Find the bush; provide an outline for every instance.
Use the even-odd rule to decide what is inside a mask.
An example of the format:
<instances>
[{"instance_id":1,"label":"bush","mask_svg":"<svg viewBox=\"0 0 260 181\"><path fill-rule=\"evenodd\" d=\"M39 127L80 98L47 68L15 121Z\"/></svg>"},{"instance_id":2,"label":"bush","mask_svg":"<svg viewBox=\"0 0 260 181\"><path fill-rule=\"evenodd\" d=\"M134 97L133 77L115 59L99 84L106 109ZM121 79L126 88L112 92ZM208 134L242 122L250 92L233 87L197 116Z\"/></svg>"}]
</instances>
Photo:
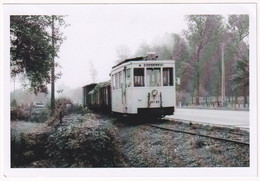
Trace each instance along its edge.
<instances>
[{"instance_id":1,"label":"bush","mask_svg":"<svg viewBox=\"0 0 260 181\"><path fill-rule=\"evenodd\" d=\"M41 159L46 158L45 150L45 146L47 142L47 138L50 132L50 128L46 127L39 127L39 125L44 125L42 124L24 122L24 123L19 122L19 127L16 127L12 125L11 130L11 166L12 168L21 167L26 167L30 162ZM27 130L29 129L27 128L20 128L24 126L32 126L34 131ZM35 128L37 125L38 129Z\"/></svg>"},{"instance_id":2,"label":"bush","mask_svg":"<svg viewBox=\"0 0 260 181\"><path fill-rule=\"evenodd\" d=\"M74 113L75 114L79 114L83 115L86 114L86 109L84 109L82 105L78 104L71 104L68 108L68 114Z\"/></svg>"},{"instance_id":3,"label":"bush","mask_svg":"<svg viewBox=\"0 0 260 181\"><path fill-rule=\"evenodd\" d=\"M12 121L19 120L28 120L30 116L29 115L29 114L25 112L23 107L21 106L14 106L16 107L11 107L11 113L10 111L11 115L11 119Z\"/></svg>"},{"instance_id":4,"label":"bush","mask_svg":"<svg viewBox=\"0 0 260 181\"><path fill-rule=\"evenodd\" d=\"M117 145L119 144L117 141L114 128L111 124L97 119L94 115L88 114L84 118L77 116L73 119L68 119L64 122L55 130L51 134L48 139L47 153L52 159L55 163L56 167L114 167L119 166L123 164L122 158L120 156Z\"/></svg>"},{"instance_id":5,"label":"bush","mask_svg":"<svg viewBox=\"0 0 260 181\"><path fill-rule=\"evenodd\" d=\"M17 121L12 122L11 133L11 168L20 167L56 167L60 168L69 167L115 167L125 165L123 157L118 148L119 143L116 137L116 128L110 123L100 119L96 114L86 114L84 117L80 115L71 115L65 119L64 119L62 123L50 126L46 124L34 123ZM27 128L31 126L31 130Z\"/></svg>"},{"instance_id":6,"label":"bush","mask_svg":"<svg viewBox=\"0 0 260 181\"><path fill-rule=\"evenodd\" d=\"M35 112L33 111L30 117L30 121L33 122L42 123L48 120L49 116L49 112L45 109L42 109L42 110Z\"/></svg>"},{"instance_id":7,"label":"bush","mask_svg":"<svg viewBox=\"0 0 260 181\"><path fill-rule=\"evenodd\" d=\"M87 111L82 105L78 104L73 104L72 100L69 98L63 97L55 100L55 108L53 116L47 121L47 125L50 126L58 126L61 122L60 120L65 116L71 114L79 114L83 115L87 113ZM50 108L50 102L48 105L48 110L52 110Z\"/></svg>"}]
</instances>

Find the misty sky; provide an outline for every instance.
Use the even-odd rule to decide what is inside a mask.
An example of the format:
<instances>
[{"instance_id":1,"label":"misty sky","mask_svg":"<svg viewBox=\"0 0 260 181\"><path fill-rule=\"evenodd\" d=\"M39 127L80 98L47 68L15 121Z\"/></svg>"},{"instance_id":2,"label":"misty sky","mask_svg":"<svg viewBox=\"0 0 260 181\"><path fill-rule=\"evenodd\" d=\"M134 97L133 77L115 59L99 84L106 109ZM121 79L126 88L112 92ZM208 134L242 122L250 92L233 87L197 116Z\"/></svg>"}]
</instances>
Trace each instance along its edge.
<instances>
[{"instance_id":1,"label":"misty sky","mask_svg":"<svg viewBox=\"0 0 260 181\"><path fill-rule=\"evenodd\" d=\"M116 48L121 45L129 47L132 54L134 54L139 45L143 42L151 43L166 33L176 33L180 34L186 27L184 16L190 14L239 14L245 11L244 5L230 5L226 4L222 5L216 5L210 4L206 5L198 4L146 4L116 4L84 5L80 5L26 5L8 5L4 7L6 23L8 15L19 14L17 15L26 14L68 15L65 20L70 26L63 30L63 32L67 38L63 43L60 50L58 61L62 67L60 70L63 73L62 78L57 81L57 86L64 84L72 88L81 87L92 82L89 72L89 61L92 61L97 71L97 82L109 80L109 75L111 68L115 63L116 58Z\"/></svg>"},{"instance_id":2,"label":"misty sky","mask_svg":"<svg viewBox=\"0 0 260 181\"><path fill-rule=\"evenodd\" d=\"M184 14L176 12L176 9L171 6L160 6L160 11L156 5L144 5L140 6L132 5L111 5L103 6L98 5L94 6L88 6L77 8L77 13L72 12L68 14L67 21L71 26L63 30L67 37L67 39L62 46L62 49L60 53L60 63L62 66L63 78L58 82L63 82L72 86L81 86L92 82L91 77L89 74L89 61L92 61L97 71L97 82L109 80L109 74L113 65L115 65L116 55L116 48L122 45L129 47L132 54L133 54L141 43L144 42L150 43L155 40L158 36L162 36L166 32L170 33L174 32L180 34L185 26L184 19ZM76 79L71 79L72 75Z\"/></svg>"}]
</instances>

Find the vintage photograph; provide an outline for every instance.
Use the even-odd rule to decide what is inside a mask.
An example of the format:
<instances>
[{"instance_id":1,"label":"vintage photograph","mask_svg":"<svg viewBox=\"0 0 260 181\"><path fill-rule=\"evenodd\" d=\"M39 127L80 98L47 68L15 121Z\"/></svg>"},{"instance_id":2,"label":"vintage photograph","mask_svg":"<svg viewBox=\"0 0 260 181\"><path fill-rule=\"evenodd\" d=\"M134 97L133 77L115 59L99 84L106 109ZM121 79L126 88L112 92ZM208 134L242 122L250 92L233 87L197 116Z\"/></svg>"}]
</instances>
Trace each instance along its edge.
<instances>
[{"instance_id":1,"label":"vintage photograph","mask_svg":"<svg viewBox=\"0 0 260 181\"><path fill-rule=\"evenodd\" d=\"M256 115L252 114L256 104L254 98L256 86L255 76L256 64L254 37L256 29L256 6L252 4L101 4L22 5L10 4L4 6L4 33L9 36L4 41L4 45L9 45L5 50L5 62L9 58L7 74L8 78L9 120L5 120L8 129L6 134L10 136L9 141L10 169L41 168L193 168L232 168L251 169L256 163L251 161L256 148L252 146L252 132L256 136L256 128L252 129L252 125L256 125ZM245 176L250 173L245 170Z\"/></svg>"}]
</instances>

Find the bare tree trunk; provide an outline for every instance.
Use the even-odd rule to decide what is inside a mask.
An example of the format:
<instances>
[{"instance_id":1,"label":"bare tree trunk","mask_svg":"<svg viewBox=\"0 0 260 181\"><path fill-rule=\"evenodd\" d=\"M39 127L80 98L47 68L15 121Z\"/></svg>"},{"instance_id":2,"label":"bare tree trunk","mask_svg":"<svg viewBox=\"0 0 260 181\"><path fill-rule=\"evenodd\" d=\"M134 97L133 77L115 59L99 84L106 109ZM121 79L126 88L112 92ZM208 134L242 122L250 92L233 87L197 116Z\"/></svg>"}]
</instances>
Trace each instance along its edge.
<instances>
[{"instance_id":1,"label":"bare tree trunk","mask_svg":"<svg viewBox=\"0 0 260 181\"><path fill-rule=\"evenodd\" d=\"M198 69L200 69L199 65L200 59L200 50L201 50L199 47L197 54L197 62L196 66L197 74L197 88L195 89L197 89L196 104L197 105L201 104L200 103L199 99L200 97L200 89L199 91L200 83L200 70Z\"/></svg>"}]
</instances>

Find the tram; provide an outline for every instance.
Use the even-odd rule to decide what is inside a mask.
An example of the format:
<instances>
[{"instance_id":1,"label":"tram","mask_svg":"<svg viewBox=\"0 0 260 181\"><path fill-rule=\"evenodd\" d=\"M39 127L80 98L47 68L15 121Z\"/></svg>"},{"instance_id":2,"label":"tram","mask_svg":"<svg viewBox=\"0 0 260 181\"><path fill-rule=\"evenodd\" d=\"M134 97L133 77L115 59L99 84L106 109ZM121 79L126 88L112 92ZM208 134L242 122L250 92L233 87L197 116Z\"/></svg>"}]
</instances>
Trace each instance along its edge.
<instances>
[{"instance_id":1,"label":"tram","mask_svg":"<svg viewBox=\"0 0 260 181\"><path fill-rule=\"evenodd\" d=\"M158 117L162 117L166 115L173 115L176 105L175 70L175 61L171 60L157 60L157 57L155 53L148 53L147 57L140 57L129 59L127 59L120 63L114 66L110 74L111 78L111 111L115 113L128 114L149 115Z\"/></svg>"}]
</instances>

